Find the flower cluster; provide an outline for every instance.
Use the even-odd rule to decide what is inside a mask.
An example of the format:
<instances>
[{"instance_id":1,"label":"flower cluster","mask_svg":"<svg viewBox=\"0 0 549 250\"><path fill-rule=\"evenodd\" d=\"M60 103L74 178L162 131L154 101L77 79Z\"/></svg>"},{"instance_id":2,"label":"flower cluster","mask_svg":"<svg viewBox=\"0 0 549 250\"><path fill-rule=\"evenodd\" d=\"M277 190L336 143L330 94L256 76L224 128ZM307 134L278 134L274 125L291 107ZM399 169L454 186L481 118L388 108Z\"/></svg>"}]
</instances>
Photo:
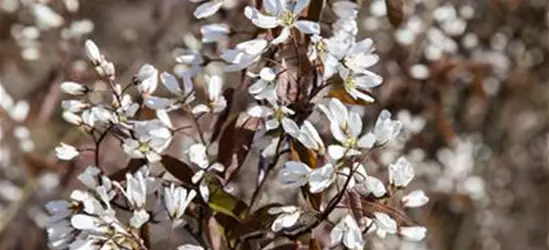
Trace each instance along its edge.
<instances>
[{"instance_id":1,"label":"flower cluster","mask_svg":"<svg viewBox=\"0 0 549 250\"><path fill-rule=\"evenodd\" d=\"M426 237L426 229L405 216L401 210L423 206L430 200L422 190L404 191L416 174L411 163L402 157L386 166L387 179L369 171L371 158L397 138L403 126L403 122L393 119L389 110L381 110L374 124L367 124L359 109L375 101L373 90L382 83L383 78L369 69L379 61L372 39L356 40L358 5L349 1L339 1L329 5L316 5L307 0L263 0L261 5L243 7L244 17L254 26L253 37L242 41L234 41L234 48L220 42L229 38L232 31L228 24L209 24L201 27L202 43L219 43L215 56L204 48L179 48L174 61L185 67L182 73L161 72L150 64L143 65L126 86L118 82L114 63L89 39L85 44L85 53L108 92L91 85L68 81L61 84L61 89L73 99L62 101L63 118L90 136L95 144L94 149L84 149L63 143L55 151L60 160L72 161L88 150L94 153L94 162L78 177L88 190L75 190L68 201L53 201L46 206L51 214L47 229L52 249L153 249L148 237L148 226L170 220L172 227L184 226L201 246L185 245L179 249L210 247L201 234L202 225L212 220L225 231L226 244L232 248L246 248L249 235L240 231L240 227L253 227L259 232L270 230L275 234L264 235L266 241L276 245L277 238L298 239L303 235L323 234L331 239L324 247L342 245L349 249L364 249L364 236L374 231L381 239L391 233L410 241L420 241ZM300 190L308 204L268 204L255 211L255 205L270 174L276 172L278 184ZM229 190L233 176L253 157L258 157L260 171L252 198L246 202ZM106 137L114 138L131 161L127 167L112 175L106 175L99 149ZM215 15L226 1L202 2L194 12L195 18L205 18ZM167 154L167 150L178 137L184 138L184 160ZM327 33L322 29L322 11L328 12L336 17ZM224 82L234 71L240 71L241 82ZM327 233L315 228L327 220L334 226ZM175 116L182 116L192 125L177 127ZM207 68L219 62L223 63L214 74ZM129 211L129 219L123 221L118 214ZM334 218L341 208L347 212L344 217ZM158 164L163 166L161 173L151 170ZM261 154L251 154L251 148L258 148ZM214 124L204 124L204 119L215 120ZM319 131L324 126L329 132Z\"/></svg>"}]
</instances>

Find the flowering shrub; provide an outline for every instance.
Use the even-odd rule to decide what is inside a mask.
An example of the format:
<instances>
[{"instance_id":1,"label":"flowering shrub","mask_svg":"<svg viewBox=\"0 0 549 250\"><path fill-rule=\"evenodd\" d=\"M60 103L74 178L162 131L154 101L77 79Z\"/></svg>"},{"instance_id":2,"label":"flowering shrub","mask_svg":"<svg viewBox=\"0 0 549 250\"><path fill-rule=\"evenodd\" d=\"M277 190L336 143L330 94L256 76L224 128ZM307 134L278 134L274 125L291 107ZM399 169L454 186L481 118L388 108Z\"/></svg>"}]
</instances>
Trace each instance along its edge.
<instances>
[{"instance_id":1,"label":"flowering shrub","mask_svg":"<svg viewBox=\"0 0 549 250\"><path fill-rule=\"evenodd\" d=\"M79 148L62 142L56 149L57 158L71 162L85 151L93 151L95 162L77 177L87 189L72 191L68 200L52 201L45 206L51 215L47 229L51 249L152 249L151 226L156 225L185 229L194 240L177 249L229 249L296 248L305 246L314 249L342 246L349 249L365 249L366 236L373 234L384 239L389 233L410 241L422 241L427 231L404 214L404 209L424 206L430 200L422 190L405 190L416 174L413 165L403 157L387 165L385 176L375 176L368 171L370 159L396 139L404 125L385 110L380 112L375 123L364 124L363 109L376 101L371 89L379 86L384 79L369 69L379 61L372 39L357 39L357 5L349 1L339 1L328 4L307 1L265 0L244 8L244 15L257 28L246 41L231 41L234 47L221 49L216 57L199 50L181 50L175 60L187 68L181 75L162 72L150 64L143 65L128 84L118 83L115 66L92 40L85 41L85 52L99 78L109 86L108 92L75 82L64 82L60 88L74 99L62 101L64 120L78 127L93 140L95 148ZM130 159L128 165L113 173L107 173L101 162L100 147L107 136L113 136ZM246 199L233 192L231 185L234 176L253 161L258 172L252 198ZM259 204L260 197L269 195L264 184L274 175L278 184L298 191L302 200ZM201 28L204 43L214 43L228 40L232 29L226 24L208 24ZM221 74L207 74L205 67L221 60L225 72L240 72L238 84L227 84ZM215 14L224 2L216 0L202 2L194 12L195 18L207 18ZM185 137L184 159L169 155L166 151L177 137ZM191 125L177 127L172 121L174 114L185 114ZM216 122L202 127L200 121L206 118ZM328 24L323 18L330 15L336 20ZM162 171L155 170L161 164Z\"/></svg>"}]
</instances>

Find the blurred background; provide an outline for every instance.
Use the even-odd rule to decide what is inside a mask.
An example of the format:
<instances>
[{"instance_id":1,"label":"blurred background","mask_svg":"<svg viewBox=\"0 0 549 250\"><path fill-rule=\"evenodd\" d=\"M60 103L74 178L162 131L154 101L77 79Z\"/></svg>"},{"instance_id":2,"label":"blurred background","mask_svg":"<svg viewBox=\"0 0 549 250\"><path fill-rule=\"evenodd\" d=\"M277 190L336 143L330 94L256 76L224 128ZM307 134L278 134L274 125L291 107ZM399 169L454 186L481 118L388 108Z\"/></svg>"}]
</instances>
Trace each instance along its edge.
<instances>
[{"instance_id":1,"label":"blurred background","mask_svg":"<svg viewBox=\"0 0 549 250\"><path fill-rule=\"evenodd\" d=\"M389 20L395 14L387 10L385 0L362 0L359 23L359 38L371 37L382 60L372 70L385 77L384 84L374 92L378 102L368 111L375 114L384 108L393 111L404 124L406 130L400 141L378 156L379 165L386 165L404 153L414 164L418 177L413 184L425 190L432 199L426 208L409 211L413 217L429 228L428 240L422 243L404 243L394 238L369 242L368 249L443 249L464 250L471 249L504 250L549 249L549 0L405 0L403 22L396 29ZM46 233L42 231L47 219L43 206L47 200L65 198L76 185L75 174L83 170L87 156L75 163L57 162L52 149L61 141L84 147L91 141L61 118L59 103L65 97L58 87L65 79L94 85L97 78L85 59L83 41L92 38L116 67L118 81L129 84L133 75L143 63L150 63L162 70L178 73L187 69L176 63L173 56L179 48L204 48L211 51L230 44L200 45L200 27L206 23L227 22L233 27L240 25L243 1L226 1L223 10L211 19L198 21L191 15L197 4L183 0L0 0L0 249L47 249ZM105 146L103 150L106 164L123 164L127 160Z\"/></svg>"}]
</instances>

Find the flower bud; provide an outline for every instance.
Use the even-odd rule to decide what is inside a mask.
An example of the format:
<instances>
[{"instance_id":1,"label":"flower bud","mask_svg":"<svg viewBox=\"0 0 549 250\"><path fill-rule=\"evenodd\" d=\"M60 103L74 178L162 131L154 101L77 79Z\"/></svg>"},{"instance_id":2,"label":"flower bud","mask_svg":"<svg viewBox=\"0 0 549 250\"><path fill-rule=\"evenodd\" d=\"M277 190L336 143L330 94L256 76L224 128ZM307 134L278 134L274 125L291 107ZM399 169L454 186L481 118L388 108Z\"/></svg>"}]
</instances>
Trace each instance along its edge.
<instances>
[{"instance_id":1,"label":"flower bud","mask_svg":"<svg viewBox=\"0 0 549 250\"><path fill-rule=\"evenodd\" d=\"M61 143L61 145L55 148L57 158L61 159L62 160L71 160L73 159L80 154L76 148L70 145L63 143Z\"/></svg>"},{"instance_id":2,"label":"flower bud","mask_svg":"<svg viewBox=\"0 0 549 250\"><path fill-rule=\"evenodd\" d=\"M102 57L98 47L97 46L92 40L87 40L85 43L85 51L88 58L92 63L92 64L97 65L102 61Z\"/></svg>"},{"instance_id":3,"label":"flower bud","mask_svg":"<svg viewBox=\"0 0 549 250\"><path fill-rule=\"evenodd\" d=\"M84 95L89 92L90 89L86 86L75 82L67 81L68 82L63 82L61 85L61 89L66 93L72 95Z\"/></svg>"},{"instance_id":4,"label":"flower bud","mask_svg":"<svg viewBox=\"0 0 549 250\"><path fill-rule=\"evenodd\" d=\"M79 116L69 111L64 111L66 112L63 112L62 116L64 120L70 123L78 126L82 124L82 118Z\"/></svg>"}]
</instances>

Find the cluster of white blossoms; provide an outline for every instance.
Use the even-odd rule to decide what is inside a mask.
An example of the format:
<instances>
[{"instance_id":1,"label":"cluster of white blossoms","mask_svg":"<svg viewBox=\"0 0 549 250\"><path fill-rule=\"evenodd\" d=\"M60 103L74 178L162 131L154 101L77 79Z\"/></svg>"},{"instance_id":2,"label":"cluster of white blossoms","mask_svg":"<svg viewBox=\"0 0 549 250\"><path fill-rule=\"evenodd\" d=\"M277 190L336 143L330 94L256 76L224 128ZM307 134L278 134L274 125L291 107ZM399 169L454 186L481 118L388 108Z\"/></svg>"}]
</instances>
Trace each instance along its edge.
<instances>
[{"instance_id":1,"label":"cluster of white blossoms","mask_svg":"<svg viewBox=\"0 0 549 250\"><path fill-rule=\"evenodd\" d=\"M0 3L0 13L5 12L10 14L29 11L33 18L33 22L30 24L23 20L12 25L10 30L13 38L21 49L21 55L23 59L31 61L40 59L44 40L48 36L43 34L54 31L57 37L65 41L77 40L92 32L94 28L94 23L88 19L80 19L74 18L74 14L79 12L80 6L80 0L62 0L62 9L56 9L50 1L20 0L2 0Z\"/></svg>"},{"instance_id":2,"label":"cluster of white blossoms","mask_svg":"<svg viewBox=\"0 0 549 250\"><path fill-rule=\"evenodd\" d=\"M51 215L47 228L51 249L151 249L143 229L150 223L154 224L168 220L175 226L185 224L185 212L190 209L208 209L244 221L249 220L250 210L256 199L255 194L244 213L235 210L237 206L223 207L227 200L239 199L228 193L222 195L224 204L217 200L226 189L216 185L226 182L229 168L238 169L244 164L241 154L257 143L267 141L270 145L276 145L275 156L271 161L263 174L268 174L276 167L279 182L290 187L308 186L302 192L309 198L320 194L325 197L319 206L305 206L272 204L267 213L274 219L269 228L282 238L295 228L299 233L312 233L315 226L332 216L335 209L344 206L347 195L355 197L355 202L373 204L380 209L362 211L360 217L350 213L334 222L330 233L330 246L342 245L349 249L364 249L364 235L374 231L381 239L391 233L412 241L425 239L426 229L389 211L423 206L430 200L422 190L403 191L415 176L415 168L403 157L387 166L387 179L368 174L369 157L395 139L404 124L394 119L388 110L382 110L372 128L366 129L361 115L351 105L375 102L370 89L382 84L382 78L368 69L379 61L371 38L357 41L357 5L349 1L338 1L322 8L333 13L337 18L327 35L322 31L320 17L312 21L304 13L313 7L308 0L263 0L261 9L251 6L244 7L244 15L256 26L258 35L245 41L235 41L235 47L220 49L218 58L212 58L198 49L181 49L174 60L186 66L187 71L176 76L147 64L141 67L129 85L123 86L117 82L115 67L91 40L85 41L86 56L103 82L110 87L109 96L97 98L98 90L84 84L68 81L61 85L62 90L73 98L62 102L63 118L89 134L95 144L95 162L78 177L88 190L74 190L69 201L52 201L46 206ZM223 129L217 153L212 153L211 146L219 132L203 131L198 121L201 117L227 118L233 99L223 90L234 85L224 86L222 74L206 74L204 69L211 61L224 62L224 72L241 71L246 83L241 91L250 95L248 107L238 112L234 122L220 123ZM128 157L143 166L138 169L127 169L124 180L104 175L98 148L107 135L114 137ZM174 170L165 152L179 131L194 129L193 142L183 147L188 161ZM288 80L282 76L295 68L279 50L284 46L295 46L297 53L297 69L309 65L317 82L280 83ZM226 38L231 29L225 24L208 24L201 28L204 43L214 43ZM196 18L205 18L214 15L225 2L215 0L202 2L195 11ZM62 142L55 150L60 160L73 160L84 150ZM152 172L149 167L159 162L180 181L176 183ZM175 127L171 117L174 112L182 113L192 121L193 126ZM246 140L236 133L236 127L253 133L248 145L241 145L233 141ZM301 216L309 212L314 212L316 221L313 225L302 224ZM320 134L315 125L328 127L332 136ZM132 214L126 221L116 216L121 209ZM276 164L282 155L289 152L293 155L282 164ZM327 95L322 91L326 86L330 91L341 89L338 95ZM181 249L210 248L201 242L202 246L184 245ZM397 207L387 207L387 199L396 199ZM133 86L138 90L139 97L132 96L128 90ZM310 118L314 112L326 118L319 121ZM251 120L258 122L257 128L244 127ZM267 178L258 178L258 192ZM155 114L153 118L141 116L144 111ZM238 125L238 118L245 118L244 125ZM296 47L308 48L301 53ZM223 141L228 132L231 140ZM364 208L347 207L350 211Z\"/></svg>"}]
</instances>

